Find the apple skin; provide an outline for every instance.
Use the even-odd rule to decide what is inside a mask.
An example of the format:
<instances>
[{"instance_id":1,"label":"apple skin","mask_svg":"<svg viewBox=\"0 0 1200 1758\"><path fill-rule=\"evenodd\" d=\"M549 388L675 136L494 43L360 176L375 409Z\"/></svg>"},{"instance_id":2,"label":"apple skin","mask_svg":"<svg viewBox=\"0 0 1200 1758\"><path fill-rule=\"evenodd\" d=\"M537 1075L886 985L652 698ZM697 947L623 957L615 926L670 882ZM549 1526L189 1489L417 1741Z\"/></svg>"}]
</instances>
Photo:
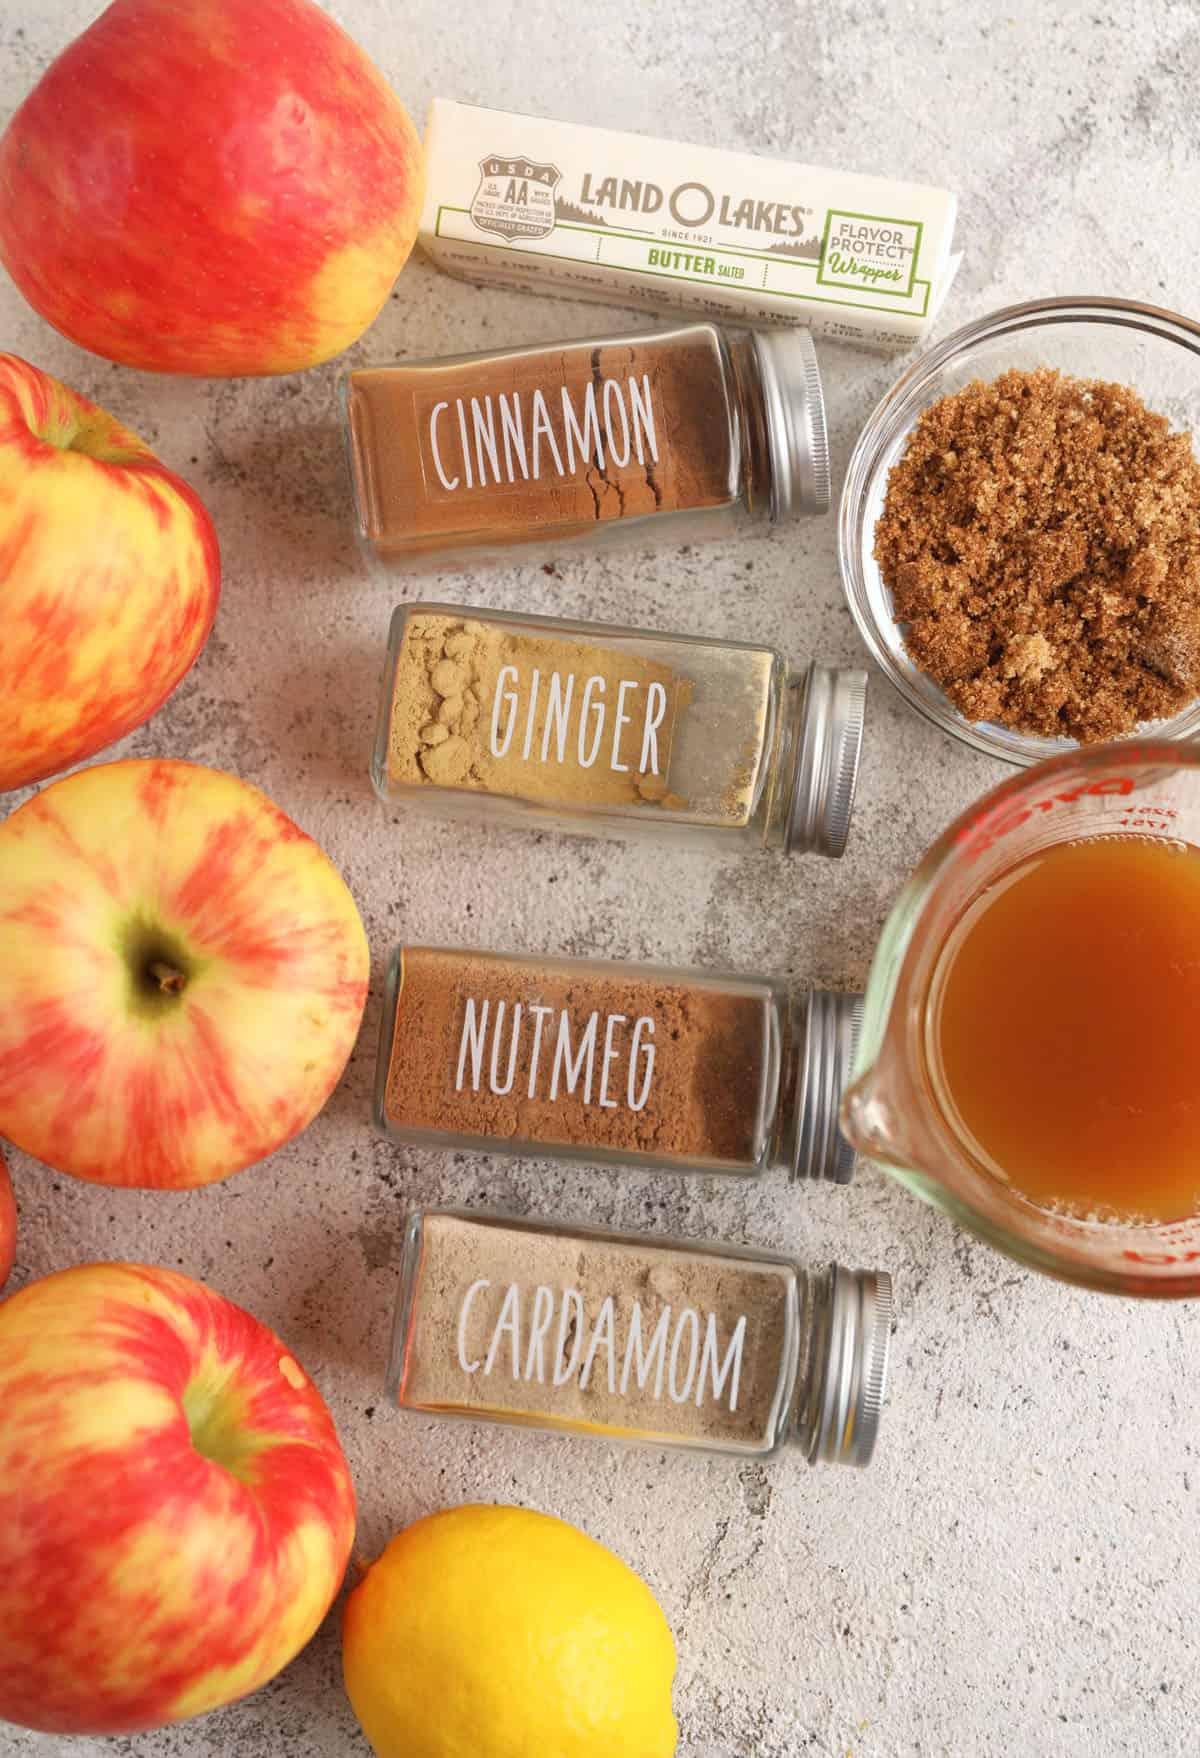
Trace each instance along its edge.
<instances>
[{"instance_id":1,"label":"apple skin","mask_svg":"<svg viewBox=\"0 0 1200 1758\"><path fill-rule=\"evenodd\" d=\"M2 1289L13 1266L15 1258L17 1223L17 1212L10 1178L4 1156L0 1152L0 1289Z\"/></svg>"},{"instance_id":2,"label":"apple skin","mask_svg":"<svg viewBox=\"0 0 1200 1758\"><path fill-rule=\"evenodd\" d=\"M353 1541L356 1497L329 1411L303 1369L276 1336L249 1314L197 1281L165 1269L98 1262L48 1275L0 1302L0 1718L36 1729L69 1734L134 1732L192 1716L252 1692L288 1663L318 1628L340 1585Z\"/></svg>"},{"instance_id":3,"label":"apple skin","mask_svg":"<svg viewBox=\"0 0 1200 1758\"><path fill-rule=\"evenodd\" d=\"M415 128L389 86L352 39L311 0L117 0L57 58L17 111L0 141L0 258L32 307L72 340L119 363L160 371L220 376L290 372L320 363L351 345L378 314L414 243L423 190L423 154Z\"/></svg>"},{"instance_id":4,"label":"apple skin","mask_svg":"<svg viewBox=\"0 0 1200 1758\"><path fill-rule=\"evenodd\" d=\"M128 760L86 768L48 786L0 824L0 1134L62 1172L108 1185L178 1188L210 1183L261 1159L309 1124L333 1090L355 1042L368 990L367 940L353 899L338 871L312 840L258 789L223 772L179 761Z\"/></svg>"},{"instance_id":5,"label":"apple skin","mask_svg":"<svg viewBox=\"0 0 1200 1758\"><path fill-rule=\"evenodd\" d=\"M14 355L0 354L0 793L38 781L95 753L148 719L177 685L201 651L212 626L220 591L219 547L211 518L195 493L161 463L140 439L93 403Z\"/></svg>"}]
</instances>

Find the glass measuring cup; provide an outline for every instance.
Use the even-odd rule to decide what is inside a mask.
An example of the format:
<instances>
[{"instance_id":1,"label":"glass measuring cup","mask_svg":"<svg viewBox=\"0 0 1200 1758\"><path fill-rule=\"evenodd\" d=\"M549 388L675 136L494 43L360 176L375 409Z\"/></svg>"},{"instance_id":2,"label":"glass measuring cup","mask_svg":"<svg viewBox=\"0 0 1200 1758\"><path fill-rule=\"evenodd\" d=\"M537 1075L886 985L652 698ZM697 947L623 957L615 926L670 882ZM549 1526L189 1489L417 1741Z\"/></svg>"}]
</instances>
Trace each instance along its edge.
<instances>
[{"instance_id":1,"label":"glass measuring cup","mask_svg":"<svg viewBox=\"0 0 1200 1758\"><path fill-rule=\"evenodd\" d=\"M1037 764L982 797L935 841L899 896L884 928L871 971L851 1085L842 1106L842 1128L853 1145L911 1190L999 1249L1047 1274L1098 1289L1140 1296L1175 1297L1200 1295L1200 1214L1158 1225L1080 1219L1043 1210L985 1168L945 1117L931 1078L928 1052L930 983L948 937L974 899L1003 873L1052 845L1105 836L1146 837L1200 845L1200 749L1152 739L1072 751Z\"/></svg>"}]
</instances>

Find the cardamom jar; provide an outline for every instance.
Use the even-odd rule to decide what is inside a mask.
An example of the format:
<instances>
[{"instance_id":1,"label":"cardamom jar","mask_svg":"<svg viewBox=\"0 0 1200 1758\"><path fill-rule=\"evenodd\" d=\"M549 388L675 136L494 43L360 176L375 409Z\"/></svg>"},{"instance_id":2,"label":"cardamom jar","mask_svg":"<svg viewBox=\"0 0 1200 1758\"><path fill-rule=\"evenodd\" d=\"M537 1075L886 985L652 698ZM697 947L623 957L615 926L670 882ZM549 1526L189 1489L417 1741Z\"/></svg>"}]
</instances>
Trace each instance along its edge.
<instances>
[{"instance_id":1,"label":"cardamom jar","mask_svg":"<svg viewBox=\"0 0 1200 1758\"><path fill-rule=\"evenodd\" d=\"M788 1257L753 1249L468 1212L413 1213L406 1224L387 1384L389 1398L404 1409L758 1457L796 1446L812 1462L866 1465L872 1456L884 1397L892 1317L892 1284L888 1274L832 1266L810 1271Z\"/></svg>"}]
</instances>

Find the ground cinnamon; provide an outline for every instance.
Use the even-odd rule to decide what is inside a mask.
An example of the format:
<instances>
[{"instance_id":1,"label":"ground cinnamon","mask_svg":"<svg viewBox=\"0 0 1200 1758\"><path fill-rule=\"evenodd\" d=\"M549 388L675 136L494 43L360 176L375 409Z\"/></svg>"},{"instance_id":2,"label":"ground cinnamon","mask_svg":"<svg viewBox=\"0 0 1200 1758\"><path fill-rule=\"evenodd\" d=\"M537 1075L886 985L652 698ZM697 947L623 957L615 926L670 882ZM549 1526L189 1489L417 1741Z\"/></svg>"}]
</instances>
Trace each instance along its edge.
<instances>
[{"instance_id":1,"label":"ground cinnamon","mask_svg":"<svg viewBox=\"0 0 1200 1758\"><path fill-rule=\"evenodd\" d=\"M976 381L924 411L888 481L886 501L875 532L875 553L911 658L971 721L991 720L1030 733L1092 742L1127 734L1140 723L1175 715L1200 693L1200 467L1188 436L1148 409L1130 387L1042 369L1006 372L991 383Z\"/></svg>"},{"instance_id":2,"label":"ground cinnamon","mask_svg":"<svg viewBox=\"0 0 1200 1758\"><path fill-rule=\"evenodd\" d=\"M383 560L441 548L528 542L538 536L567 539L616 521L718 507L736 499L749 458L742 456L729 367L718 332L705 325L623 341L583 342L350 372L346 411L363 534Z\"/></svg>"}]
</instances>

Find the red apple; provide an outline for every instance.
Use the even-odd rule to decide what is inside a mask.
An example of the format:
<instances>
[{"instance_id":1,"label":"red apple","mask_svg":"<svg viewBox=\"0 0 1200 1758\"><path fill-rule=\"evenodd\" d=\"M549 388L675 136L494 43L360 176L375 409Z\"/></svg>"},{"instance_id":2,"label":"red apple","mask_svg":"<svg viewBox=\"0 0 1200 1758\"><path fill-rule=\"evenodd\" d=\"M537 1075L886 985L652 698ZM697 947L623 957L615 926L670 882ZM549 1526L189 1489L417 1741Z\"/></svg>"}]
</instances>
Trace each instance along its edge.
<instances>
[{"instance_id":1,"label":"red apple","mask_svg":"<svg viewBox=\"0 0 1200 1758\"><path fill-rule=\"evenodd\" d=\"M194 491L162 465L144 443L98 406L15 356L0 354L0 792L23 786L90 756L145 721L178 684L204 645L217 607L220 577L217 541L211 519Z\"/></svg>"},{"instance_id":2,"label":"red apple","mask_svg":"<svg viewBox=\"0 0 1200 1758\"><path fill-rule=\"evenodd\" d=\"M318 846L257 788L220 771L176 761L124 761L81 770L53 784L0 823L0 1134L65 1173L107 1184L178 1188L213 1182L267 1155L306 1126L326 1102L353 1048L366 998L369 960L363 925L345 882Z\"/></svg>"},{"instance_id":3,"label":"red apple","mask_svg":"<svg viewBox=\"0 0 1200 1758\"><path fill-rule=\"evenodd\" d=\"M0 1289L4 1285L12 1268L15 1256L17 1221L17 1212L7 1165L4 1156L0 1152Z\"/></svg>"},{"instance_id":4,"label":"red apple","mask_svg":"<svg viewBox=\"0 0 1200 1758\"><path fill-rule=\"evenodd\" d=\"M97 1263L63 1271L28 1285L0 1306L0 1717L29 1727L63 1733L125 1733L178 1720L229 1702L258 1688L291 1660L317 1629L341 1583L353 1538L355 1502L351 1478L329 1412L302 1367L269 1328L215 1292L183 1275L133 1264Z\"/></svg>"},{"instance_id":5,"label":"red apple","mask_svg":"<svg viewBox=\"0 0 1200 1758\"><path fill-rule=\"evenodd\" d=\"M59 57L17 111L0 142L0 259L35 310L74 341L127 366L205 375L282 373L314 365L347 348L375 318L414 243L422 193L423 161L419 139L403 107L365 54L312 0L117 0Z\"/></svg>"}]
</instances>

